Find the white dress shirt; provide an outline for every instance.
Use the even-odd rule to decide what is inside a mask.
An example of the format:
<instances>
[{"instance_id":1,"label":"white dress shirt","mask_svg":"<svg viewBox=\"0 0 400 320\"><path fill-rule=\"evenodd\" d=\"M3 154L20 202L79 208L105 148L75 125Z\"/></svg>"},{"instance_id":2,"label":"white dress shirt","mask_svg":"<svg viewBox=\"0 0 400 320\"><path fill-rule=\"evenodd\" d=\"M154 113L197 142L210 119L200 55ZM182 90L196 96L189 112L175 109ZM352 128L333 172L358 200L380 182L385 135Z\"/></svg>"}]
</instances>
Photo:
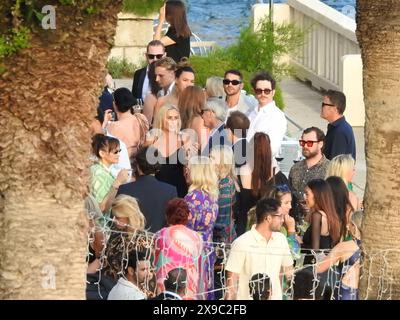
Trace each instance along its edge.
<instances>
[{"instance_id":1,"label":"white dress shirt","mask_svg":"<svg viewBox=\"0 0 400 320\"><path fill-rule=\"evenodd\" d=\"M247 140L250 142L256 132L262 132L268 135L270 139L271 143L271 149L273 158L279 153L282 141L287 130L287 121L284 113L276 106L275 101L273 101L268 104L262 107L258 107L252 111L249 115L250 122L250 126L247 135Z\"/></svg>"},{"instance_id":2,"label":"white dress shirt","mask_svg":"<svg viewBox=\"0 0 400 320\"><path fill-rule=\"evenodd\" d=\"M146 74L144 80L142 90L142 96L144 102L145 97L146 97L150 90L149 85L149 80L148 76L149 66L147 66L146 70Z\"/></svg>"}]
</instances>

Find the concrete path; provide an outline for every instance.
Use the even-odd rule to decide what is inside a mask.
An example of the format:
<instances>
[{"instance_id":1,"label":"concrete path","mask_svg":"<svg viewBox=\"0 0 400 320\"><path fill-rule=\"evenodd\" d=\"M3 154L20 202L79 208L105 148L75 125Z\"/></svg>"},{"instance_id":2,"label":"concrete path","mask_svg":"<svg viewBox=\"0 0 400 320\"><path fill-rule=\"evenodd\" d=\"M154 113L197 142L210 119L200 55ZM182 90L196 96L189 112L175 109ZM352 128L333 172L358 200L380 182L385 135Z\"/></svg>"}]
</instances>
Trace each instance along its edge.
<instances>
[{"instance_id":1,"label":"concrete path","mask_svg":"<svg viewBox=\"0 0 400 320\"><path fill-rule=\"evenodd\" d=\"M322 94L318 91L298 80L294 79L285 79L280 84L283 91L283 95L286 106L285 113L303 129L312 126L320 127L325 133L327 129L327 123L324 119L320 118L320 111L322 99ZM353 127L356 141L357 155L356 173L353 181L355 193L362 199L364 193L366 178L366 164L365 160L364 127ZM132 79L115 79L116 88L123 87L132 88ZM300 137L301 131L293 125L289 123L288 128L288 135L296 139Z\"/></svg>"}]
</instances>

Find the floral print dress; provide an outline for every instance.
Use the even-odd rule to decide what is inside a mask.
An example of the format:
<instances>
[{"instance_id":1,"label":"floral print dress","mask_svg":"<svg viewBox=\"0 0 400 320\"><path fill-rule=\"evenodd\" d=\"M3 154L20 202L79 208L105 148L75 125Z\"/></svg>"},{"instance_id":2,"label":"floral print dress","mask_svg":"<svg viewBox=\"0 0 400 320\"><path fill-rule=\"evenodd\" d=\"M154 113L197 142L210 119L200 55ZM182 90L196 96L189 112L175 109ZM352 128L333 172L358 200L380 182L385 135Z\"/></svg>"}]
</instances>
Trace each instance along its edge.
<instances>
[{"instance_id":1,"label":"floral print dress","mask_svg":"<svg viewBox=\"0 0 400 320\"><path fill-rule=\"evenodd\" d=\"M201 190L193 190L187 194L184 199L188 204L190 212L188 224L187 226L191 229L199 233L204 243L203 248L203 253L201 259L201 264L199 282L199 290L200 294L199 299L214 300L214 294L213 290L214 286L214 275L215 253L212 241L213 231L214 225L218 215L218 199L212 199L209 194Z\"/></svg>"}]
</instances>

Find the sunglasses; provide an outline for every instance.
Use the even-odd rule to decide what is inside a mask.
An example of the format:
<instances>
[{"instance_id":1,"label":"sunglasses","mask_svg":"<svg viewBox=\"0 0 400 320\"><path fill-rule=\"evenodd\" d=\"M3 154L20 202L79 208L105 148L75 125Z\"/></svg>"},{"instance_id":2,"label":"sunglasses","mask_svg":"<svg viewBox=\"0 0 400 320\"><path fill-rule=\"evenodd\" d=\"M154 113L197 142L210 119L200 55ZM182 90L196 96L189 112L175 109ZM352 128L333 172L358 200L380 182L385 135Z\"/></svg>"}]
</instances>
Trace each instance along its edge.
<instances>
[{"instance_id":1,"label":"sunglasses","mask_svg":"<svg viewBox=\"0 0 400 320\"><path fill-rule=\"evenodd\" d=\"M324 107L325 106L329 106L334 107L335 105L334 104L330 104L322 102L321 106Z\"/></svg>"},{"instance_id":2,"label":"sunglasses","mask_svg":"<svg viewBox=\"0 0 400 320\"><path fill-rule=\"evenodd\" d=\"M121 149L117 149L119 150L116 150L111 153L116 154L117 154L121 152Z\"/></svg>"},{"instance_id":3,"label":"sunglasses","mask_svg":"<svg viewBox=\"0 0 400 320\"><path fill-rule=\"evenodd\" d=\"M304 140L299 140L299 143L301 147L305 147L303 146L307 145L307 147L312 147L314 143L316 143L320 142L320 141Z\"/></svg>"},{"instance_id":4,"label":"sunglasses","mask_svg":"<svg viewBox=\"0 0 400 320\"><path fill-rule=\"evenodd\" d=\"M254 90L257 95L259 95L263 93L267 95L268 95L274 90L270 89L263 89L258 88L254 89Z\"/></svg>"},{"instance_id":5,"label":"sunglasses","mask_svg":"<svg viewBox=\"0 0 400 320\"><path fill-rule=\"evenodd\" d=\"M239 80L235 80L223 79L223 84L225 85L229 85L230 83L235 86L240 84L241 83L243 82Z\"/></svg>"},{"instance_id":6,"label":"sunglasses","mask_svg":"<svg viewBox=\"0 0 400 320\"><path fill-rule=\"evenodd\" d=\"M165 55L163 54L147 54L147 57L150 59L156 59L154 58L160 59Z\"/></svg>"}]
</instances>

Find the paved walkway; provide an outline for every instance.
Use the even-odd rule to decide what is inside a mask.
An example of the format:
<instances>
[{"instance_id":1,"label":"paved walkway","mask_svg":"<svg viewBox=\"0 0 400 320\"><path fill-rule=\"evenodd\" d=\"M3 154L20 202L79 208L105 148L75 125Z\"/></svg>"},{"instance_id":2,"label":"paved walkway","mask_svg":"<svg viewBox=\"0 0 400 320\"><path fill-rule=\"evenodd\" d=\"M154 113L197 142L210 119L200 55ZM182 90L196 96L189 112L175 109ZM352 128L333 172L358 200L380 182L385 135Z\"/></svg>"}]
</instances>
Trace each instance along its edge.
<instances>
[{"instance_id":1,"label":"paved walkway","mask_svg":"<svg viewBox=\"0 0 400 320\"><path fill-rule=\"evenodd\" d=\"M283 93L284 100L286 105L285 112L288 116L302 128L306 128L312 126L320 127L326 133L327 123L324 119L320 118L320 111L322 99L322 94L318 91L298 80L294 79L286 79L280 83ZM363 198L366 179L366 169L364 139L364 127L353 127L356 141L357 155L356 173L354 179L354 190L359 197ZM132 79L115 79L116 88L123 87L132 88ZM299 138L302 132L293 125L289 124L288 129L288 134L294 138Z\"/></svg>"}]
</instances>

